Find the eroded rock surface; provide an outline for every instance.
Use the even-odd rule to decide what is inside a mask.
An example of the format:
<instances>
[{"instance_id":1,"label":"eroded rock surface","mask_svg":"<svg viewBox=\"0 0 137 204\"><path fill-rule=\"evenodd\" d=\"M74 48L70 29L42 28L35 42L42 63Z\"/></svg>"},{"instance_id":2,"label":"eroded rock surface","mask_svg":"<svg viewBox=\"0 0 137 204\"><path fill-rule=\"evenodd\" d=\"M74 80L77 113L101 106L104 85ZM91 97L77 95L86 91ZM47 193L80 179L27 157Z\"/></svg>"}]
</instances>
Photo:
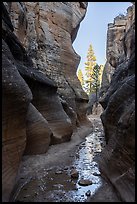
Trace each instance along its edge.
<instances>
[{"instance_id":1,"label":"eroded rock surface","mask_svg":"<svg viewBox=\"0 0 137 204\"><path fill-rule=\"evenodd\" d=\"M37 109L30 103L27 114L26 123L26 133L27 137L26 146L24 154L38 154L45 153L48 149L51 141L51 137L53 134L50 129L47 121Z\"/></svg>"},{"instance_id":2,"label":"eroded rock surface","mask_svg":"<svg viewBox=\"0 0 137 204\"><path fill-rule=\"evenodd\" d=\"M32 59L36 69L43 71L46 76L53 80L57 84L59 96L64 98L69 105L77 113L79 120L86 120L85 115L88 98L86 94L82 89L79 81L76 75L76 71L80 60L80 56L75 52L73 48L72 43L75 39L80 23L85 15L87 6L87 2L26 2L22 2L22 5L14 1L11 6L10 13L11 18L15 28L15 32L20 40L23 44L27 51L29 55ZM21 22L21 15L24 16ZM85 106L82 105L85 100ZM26 26L24 26L24 22L26 22Z\"/></svg>"},{"instance_id":3,"label":"eroded rock surface","mask_svg":"<svg viewBox=\"0 0 137 204\"><path fill-rule=\"evenodd\" d=\"M14 185L15 179L21 159L25 148L26 142L26 118L28 106L32 98L31 92L29 88L23 79L20 75L15 64L15 61L11 53L9 48L4 40L2 42L2 90L3 88L2 97L2 192L4 201L8 201L9 197Z\"/></svg>"},{"instance_id":4,"label":"eroded rock surface","mask_svg":"<svg viewBox=\"0 0 137 204\"><path fill-rule=\"evenodd\" d=\"M76 72L80 59L73 49L72 44L76 37L79 26L86 12L87 2L3 2L2 7L2 33L3 45L2 49L3 53L2 76L3 98L3 129L3 148L2 152L3 168L3 201L8 201L14 186L17 172L23 154L36 154L45 153L48 149L49 145L69 141L73 132L76 127L87 120L86 115L87 96L83 91L76 75Z\"/></svg>"},{"instance_id":5,"label":"eroded rock surface","mask_svg":"<svg viewBox=\"0 0 137 204\"><path fill-rule=\"evenodd\" d=\"M41 71L29 68L30 69L26 69L25 67L19 65L18 68L19 69L21 74L29 86L31 90L33 95L33 99L32 102L33 104L42 115L48 121L48 125L52 132L53 133L51 137L51 144L60 143L65 141L69 141L71 137L73 131L71 121L70 119L64 110L58 96L57 92L57 88L56 84L51 81L53 80L48 79Z\"/></svg>"},{"instance_id":6,"label":"eroded rock surface","mask_svg":"<svg viewBox=\"0 0 137 204\"><path fill-rule=\"evenodd\" d=\"M113 185L117 191L122 201L127 202L135 202L135 174L134 170L135 154L134 149L135 151L135 52L135 4L127 9L127 15L121 18L116 17L113 24L109 25L108 32L109 33L108 38L109 43L107 45L107 60L110 65L114 67L115 70L110 82L108 91L104 94L100 100L100 102L105 110L101 116L104 127L105 134L107 145L102 154L100 161L100 165L101 169L104 174L110 181Z\"/></svg>"}]
</instances>

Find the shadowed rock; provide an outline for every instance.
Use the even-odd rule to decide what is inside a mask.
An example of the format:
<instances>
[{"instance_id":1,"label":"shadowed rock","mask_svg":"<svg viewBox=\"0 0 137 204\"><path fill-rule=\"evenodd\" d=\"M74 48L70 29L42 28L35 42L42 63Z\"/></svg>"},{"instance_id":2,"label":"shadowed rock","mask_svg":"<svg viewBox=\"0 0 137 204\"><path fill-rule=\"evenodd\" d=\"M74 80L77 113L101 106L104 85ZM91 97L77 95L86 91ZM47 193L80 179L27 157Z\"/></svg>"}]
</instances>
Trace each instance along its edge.
<instances>
[{"instance_id":1,"label":"shadowed rock","mask_svg":"<svg viewBox=\"0 0 137 204\"><path fill-rule=\"evenodd\" d=\"M78 179L79 175L79 173L76 169L72 169L71 172L71 178L76 179Z\"/></svg>"},{"instance_id":2,"label":"shadowed rock","mask_svg":"<svg viewBox=\"0 0 137 204\"><path fill-rule=\"evenodd\" d=\"M73 130L80 120L86 120L85 112L87 101L87 96L83 91L76 75L76 71L80 58L73 49L72 44L77 34L80 23L86 14L87 2L78 3L80 2L10 2L5 2L2 6L2 23L3 53L3 70L2 74L3 102L3 122L2 126L3 132L3 152L2 156L3 164L3 190L3 201L8 201L13 187L20 161L25 148L25 154L34 154L43 153L47 151L49 144L54 144L70 140ZM66 103L63 108L58 94L65 96Z\"/></svg>"},{"instance_id":3,"label":"shadowed rock","mask_svg":"<svg viewBox=\"0 0 137 204\"><path fill-rule=\"evenodd\" d=\"M92 114L93 105L98 102L98 93L97 95L97 99L96 97L96 93L92 93L89 97L89 99L87 111L87 115Z\"/></svg>"},{"instance_id":4,"label":"shadowed rock","mask_svg":"<svg viewBox=\"0 0 137 204\"><path fill-rule=\"evenodd\" d=\"M40 71L31 68L27 69L24 66L18 65L18 68L21 74L29 86L32 92L33 96L32 104L33 104L42 115L48 122L50 128L53 133L52 137L51 138L51 144L59 143L67 141L69 141L71 137L73 131L71 121L70 119L63 109L63 108L58 95L56 91L57 91L57 88L54 82L46 77L45 74Z\"/></svg>"},{"instance_id":5,"label":"shadowed rock","mask_svg":"<svg viewBox=\"0 0 137 204\"><path fill-rule=\"evenodd\" d=\"M73 127L73 131L75 129L78 124L78 120L76 112L71 108L65 100L60 97L60 100L64 110L67 114L71 120L72 125Z\"/></svg>"},{"instance_id":6,"label":"shadowed rock","mask_svg":"<svg viewBox=\"0 0 137 204\"><path fill-rule=\"evenodd\" d=\"M119 45L113 49L113 52L109 52L112 51L112 47L108 47L113 44L111 41L107 48L109 53L108 62L114 66L115 70L108 88L107 92L100 98L100 102L105 110L101 116L102 121L104 128L107 145L103 151L101 155L100 162L100 167L102 172L110 181L116 190L120 198L124 202L135 202L135 52L135 13L135 9L134 5L128 8L126 17L124 17L124 22L126 22L123 29L119 33L119 25L121 25L121 19L116 18L113 26L115 29L111 31L111 37L113 36L114 45L120 37L121 41ZM114 57L118 55L118 58Z\"/></svg>"},{"instance_id":7,"label":"shadowed rock","mask_svg":"<svg viewBox=\"0 0 137 204\"><path fill-rule=\"evenodd\" d=\"M2 97L2 147L3 145L2 152L2 187L3 201L8 201L11 192L14 185L15 179L21 159L25 148L26 142L26 118L28 106L32 98L31 92L29 88L23 79L20 75L15 64L15 61L6 43L2 40L2 90L3 88Z\"/></svg>"},{"instance_id":8,"label":"shadowed rock","mask_svg":"<svg viewBox=\"0 0 137 204\"><path fill-rule=\"evenodd\" d=\"M48 149L50 142L50 138L52 135L52 133L50 129L49 128L48 123L46 120L35 107L31 104L30 103L28 110L26 121L26 133L27 137L26 146L24 154L38 154L45 153Z\"/></svg>"}]
</instances>

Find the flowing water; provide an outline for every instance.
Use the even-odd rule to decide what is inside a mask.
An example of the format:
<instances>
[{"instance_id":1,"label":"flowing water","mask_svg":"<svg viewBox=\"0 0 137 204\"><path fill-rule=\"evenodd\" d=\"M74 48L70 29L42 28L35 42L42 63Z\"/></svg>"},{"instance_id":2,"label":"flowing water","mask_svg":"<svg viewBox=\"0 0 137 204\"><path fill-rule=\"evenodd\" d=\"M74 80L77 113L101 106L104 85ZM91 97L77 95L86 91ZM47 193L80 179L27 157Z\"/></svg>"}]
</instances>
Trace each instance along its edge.
<instances>
[{"instance_id":1,"label":"flowing water","mask_svg":"<svg viewBox=\"0 0 137 204\"><path fill-rule=\"evenodd\" d=\"M90 198L103 183L103 179L100 174L98 164L95 159L96 157L101 151L105 144L105 142L103 134L103 130L101 122L98 118L93 121L93 132L86 137L81 143L76 145L75 153L68 155L68 157L72 157L69 163L65 163L66 158L64 155L64 162L62 159L59 164L60 165L55 165L47 166L37 171L37 175L32 171L32 177L27 181L23 182L23 178L20 178L20 184L22 179L22 185L17 195L16 194L15 202L85 202L89 196ZM78 173L78 178L71 178L71 173L74 168ZM92 182L84 185L84 186L79 183L82 180L90 181ZM57 159L60 160L60 158Z\"/></svg>"}]
</instances>

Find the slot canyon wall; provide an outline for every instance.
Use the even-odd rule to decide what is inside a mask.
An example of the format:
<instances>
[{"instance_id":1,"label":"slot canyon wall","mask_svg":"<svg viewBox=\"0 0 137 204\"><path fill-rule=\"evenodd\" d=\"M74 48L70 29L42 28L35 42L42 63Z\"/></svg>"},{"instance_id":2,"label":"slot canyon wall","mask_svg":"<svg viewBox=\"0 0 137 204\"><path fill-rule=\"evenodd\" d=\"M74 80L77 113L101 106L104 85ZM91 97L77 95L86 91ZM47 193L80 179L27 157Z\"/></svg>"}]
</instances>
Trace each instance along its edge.
<instances>
[{"instance_id":1,"label":"slot canyon wall","mask_svg":"<svg viewBox=\"0 0 137 204\"><path fill-rule=\"evenodd\" d=\"M119 16L114 19L114 22L108 25L107 44L107 61L104 69L102 81L102 85L100 95L100 102L104 110L101 116L102 121L104 128L107 145L101 154L100 163L100 167L102 172L105 176L111 183L114 187L122 201L127 202L135 202L135 135L135 3L127 9L127 15Z\"/></svg>"},{"instance_id":2,"label":"slot canyon wall","mask_svg":"<svg viewBox=\"0 0 137 204\"><path fill-rule=\"evenodd\" d=\"M69 141L73 132L82 125L86 125L91 128L91 124L86 117L86 110L88 99L87 95L82 89L76 73L80 58L73 49L72 44L75 39L81 22L86 14L87 2L4 2L2 5L2 191L3 201L9 201L10 196L13 189L20 162L23 154L40 154L44 153L48 150L49 145Z\"/></svg>"},{"instance_id":3,"label":"slot canyon wall","mask_svg":"<svg viewBox=\"0 0 137 204\"><path fill-rule=\"evenodd\" d=\"M87 2L4 2L2 5L2 191L3 201L9 201L14 185L19 166L23 155L34 154L41 154L46 152L50 145L59 143L69 141L73 132L80 126L86 125L90 130L92 126L86 118L86 113L88 98L82 89L76 73L80 58L73 49L72 44L76 37L81 22L86 14ZM135 5L133 2L133 6L128 8L126 16L115 17L114 22L108 25L107 46L107 62L103 74L102 86L100 94L100 103L104 109L101 117L104 128L107 144L100 157L100 168L105 177L111 182L123 202L134 202L135 197L134 180L135 175L134 170L135 155L134 151L135 137Z\"/></svg>"}]
</instances>

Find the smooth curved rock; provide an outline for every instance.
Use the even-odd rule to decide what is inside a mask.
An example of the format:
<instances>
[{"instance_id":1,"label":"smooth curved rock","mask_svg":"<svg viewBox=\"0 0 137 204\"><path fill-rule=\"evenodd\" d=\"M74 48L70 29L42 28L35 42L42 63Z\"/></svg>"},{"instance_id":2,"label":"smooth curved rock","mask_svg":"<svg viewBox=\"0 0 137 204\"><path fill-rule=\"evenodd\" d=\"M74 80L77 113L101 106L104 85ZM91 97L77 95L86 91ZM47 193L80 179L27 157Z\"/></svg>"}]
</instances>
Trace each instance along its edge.
<instances>
[{"instance_id":1,"label":"smooth curved rock","mask_svg":"<svg viewBox=\"0 0 137 204\"><path fill-rule=\"evenodd\" d=\"M28 111L26 119L26 133L27 137L26 146L24 154L28 155L33 154L40 154L45 153L48 149L49 147L52 134L51 130L49 128L48 123L46 120L34 106L30 103L28 110Z\"/></svg>"},{"instance_id":2,"label":"smooth curved rock","mask_svg":"<svg viewBox=\"0 0 137 204\"><path fill-rule=\"evenodd\" d=\"M88 96L83 90L79 81L76 75L77 68L80 61L80 57L74 50L72 44L76 37L77 33L80 23L83 19L86 13L87 6L88 2L22 2L24 6L27 10L27 14L24 8L24 15L27 23L27 27L19 22L18 17L22 14L23 10L20 5L16 2L12 2L10 13L11 18L14 25L15 31L16 34L26 49L29 55L32 59L36 69L43 71L47 77L55 81L58 87L58 91L59 95L63 96L68 104L76 113L79 121L87 120L85 116L86 110L86 105L88 102Z\"/></svg>"},{"instance_id":3,"label":"smooth curved rock","mask_svg":"<svg viewBox=\"0 0 137 204\"><path fill-rule=\"evenodd\" d=\"M94 184L93 183L91 180L87 179L80 179L78 182L79 185L82 186L86 186Z\"/></svg>"},{"instance_id":4,"label":"smooth curved rock","mask_svg":"<svg viewBox=\"0 0 137 204\"><path fill-rule=\"evenodd\" d=\"M73 131L75 129L78 124L78 120L76 112L71 108L65 100L60 97L60 99L62 106L64 110L71 120L72 125L73 127Z\"/></svg>"},{"instance_id":5,"label":"smooth curved rock","mask_svg":"<svg viewBox=\"0 0 137 204\"><path fill-rule=\"evenodd\" d=\"M3 3L2 22L2 79L2 196L2 200L5 202L9 201L10 196L14 186L16 177L21 159L26 145L26 119L27 111L29 104L32 99L32 94L28 86L20 75L18 71L12 50L8 43L9 41L13 42L18 43L16 36L12 33L13 29L13 25L12 25L5 6Z\"/></svg>"},{"instance_id":6,"label":"smooth curved rock","mask_svg":"<svg viewBox=\"0 0 137 204\"><path fill-rule=\"evenodd\" d=\"M23 79L20 75L16 67L14 59L6 43L2 40L2 87L3 91L2 96L2 149L2 189L3 201L8 201L9 197L14 185L16 176L21 159L25 148L26 142L26 118L28 106L32 98L31 92L29 88Z\"/></svg>"},{"instance_id":7,"label":"smooth curved rock","mask_svg":"<svg viewBox=\"0 0 137 204\"><path fill-rule=\"evenodd\" d=\"M88 97L82 89L76 73L80 58L75 52L72 46L73 41L75 40L80 23L86 14L87 2L4 2L2 6L2 28L3 48L3 74L2 78L3 82L3 149L3 200L8 202L12 191L17 171L25 148L25 154L35 154L47 151L49 144L54 144L69 141L76 125L81 123L78 121L86 121L86 106L88 101ZM68 106L63 107L59 97L63 96ZM27 147L26 144L26 134L27 136ZM30 105L31 102L34 106Z\"/></svg>"},{"instance_id":8,"label":"smooth curved rock","mask_svg":"<svg viewBox=\"0 0 137 204\"><path fill-rule=\"evenodd\" d=\"M62 142L69 141L73 132L71 121L70 119L63 109L61 102L57 93L57 88L56 84L49 79L40 71L31 68L27 69L24 66L18 65L18 68L22 76L25 80L29 86L32 92L33 96L32 104L33 104L42 115L48 122L49 127L54 135L51 138L51 144L61 143Z\"/></svg>"}]
</instances>

